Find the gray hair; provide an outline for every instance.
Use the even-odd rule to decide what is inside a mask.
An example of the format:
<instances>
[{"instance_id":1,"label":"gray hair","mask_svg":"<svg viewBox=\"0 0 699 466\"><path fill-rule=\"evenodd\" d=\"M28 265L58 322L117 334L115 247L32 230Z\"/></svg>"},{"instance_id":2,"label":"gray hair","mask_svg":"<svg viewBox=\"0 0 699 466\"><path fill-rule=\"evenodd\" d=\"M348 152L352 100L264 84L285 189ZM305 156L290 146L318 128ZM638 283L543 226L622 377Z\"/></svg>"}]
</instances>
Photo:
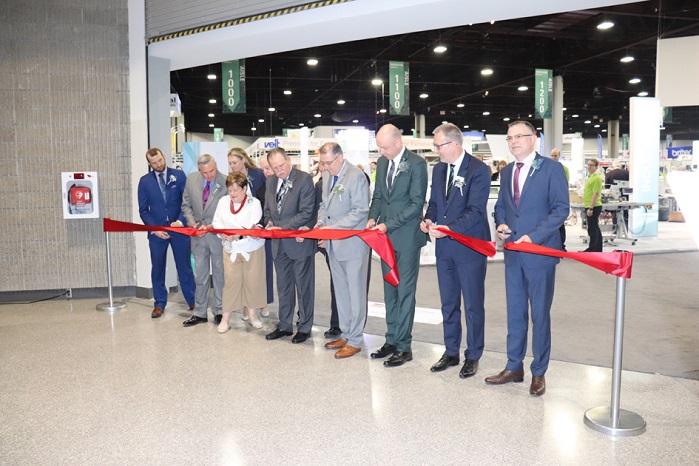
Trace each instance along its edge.
<instances>
[{"instance_id":1,"label":"gray hair","mask_svg":"<svg viewBox=\"0 0 699 466\"><path fill-rule=\"evenodd\" d=\"M203 154L198 158L197 163L197 165L200 166L208 164L212 162L215 164L216 162L213 156L209 154Z\"/></svg>"},{"instance_id":2,"label":"gray hair","mask_svg":"<svg viewBox=\"0 0 699 466\"><path fill-rule=\"evenodd\" d=\"M457 143L459 146L463 146L463 135L460 129L455 125L451 123L444 123L434 129L433 134L435 135L439 133L443 134L446 138Z\"/></svg>"}]
</instances>

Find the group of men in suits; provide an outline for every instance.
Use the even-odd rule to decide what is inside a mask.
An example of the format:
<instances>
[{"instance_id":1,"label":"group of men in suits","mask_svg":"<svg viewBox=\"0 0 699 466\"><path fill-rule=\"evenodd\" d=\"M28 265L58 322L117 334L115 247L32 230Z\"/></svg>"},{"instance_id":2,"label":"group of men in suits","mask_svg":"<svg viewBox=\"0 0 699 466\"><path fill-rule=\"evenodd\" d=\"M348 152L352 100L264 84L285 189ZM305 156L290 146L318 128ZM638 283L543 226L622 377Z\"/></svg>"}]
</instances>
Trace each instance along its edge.
<instances>
[{"instance_id":1,"label":"group of men in suits","mask_svg":"<svg viewBox=\"0 0 699 466\"><path fill-rule=\"evenodd\" d=\"M425 160L404 147L399 129L387 124L378 131L375 139L381 156L377 162L374 192L369 203L369 183L361 170L344 159L341 147L335 143L327 143L319 150L319 165L323 173L321 197L317 210L315 200L316 193L311 176L294 168L287 153L281 148L272 149L266 157L273 174L267 179L263 220L264 228L291 230L316 228L375 229L386 233L394 247L400 282L396 287L384 281L387 332L383 346L370 355L372 359L383 359L386 367L398 367L413 359L411 347L420 250L429 238L436 243L437 269L443 319L445 353L430 369L437 373L459 364L462 335L461 301L463 296L466 344L460 378L475 376L484 348L486 257L451 238L446 232L451 231L482 240L491 240L486 208L490 190L490 174L486 165L463 149L463 137L459 128L446 122L434 130L434 148L441 160L434 167L428 207L423 216L427 187L427 166ZM294 313L298 301L297 331L291 342L298 343L308 340L313 322L315 269L314 255L319 245L327 250L337 298L341 335L326 345L339 360L361 352L362 332L366 320L369 249L359 238L316 242L315 240L273 239L272 249L278 285L279 324L266 338L272 340L293 335ZM506 140L516 161L501 169L501 186L495 208L496 233L506 243L533 243L561 250L559 230L569 211L567 183L562 165L536 153L536 131L529 122L517 121L509 125ZM553 298L557 258L504 249L508 328L506 369L484 380L492 385L523 381L530 310L533 326L532 349L534 355L530 393L536 397L546 392L545 375L550 355L550 311ZM225 181L212 160L201 156L198 171L190 175L182 195L182 213L188 225L208 229L212 220L205 215L212 196L223 196ZM206 319L208 283L195 264L197 287L193 320ZM195 257L212 261L218 246L205 238L215 238L214 234L191 239ZM157 165L149 159L155 175L141 180L156 194ZM220 294L215 280L213 315L220 314ZM182 224L182 218L171 217L172 225ZM156 297L156 309L163 300ZM382 263L384 276L389 270Z\"/></svg>"}]
</instances>

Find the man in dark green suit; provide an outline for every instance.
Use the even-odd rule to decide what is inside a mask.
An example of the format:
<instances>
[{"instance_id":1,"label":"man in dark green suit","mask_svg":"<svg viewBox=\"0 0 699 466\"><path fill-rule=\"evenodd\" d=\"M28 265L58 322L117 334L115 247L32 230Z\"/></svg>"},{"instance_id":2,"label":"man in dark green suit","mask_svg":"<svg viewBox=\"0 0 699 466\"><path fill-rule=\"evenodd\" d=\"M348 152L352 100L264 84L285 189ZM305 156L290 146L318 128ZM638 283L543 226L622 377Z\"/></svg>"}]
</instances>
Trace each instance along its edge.
<instances>
[{"instance_id":1,"label":"man in dark green suit","mask_svg":"<svg viewBox=\"0 0 699 466\"><path fill-rule=\"evenodd\" d=\"M400 131L394 126L389 124L382 127L376 135L376 143L381 155L377 162L375 187L369 213L367 229L377 229L387 234L395 248L396 264L401 282L395 287L384 281L384 289L387 329L385 344L370 356L374 359L392 356L384 362L384 366L391 367L399 366L412 359L411 344L415 305L415 296L419 265L420 250L426 243L427 236L420 231L419 225L422 219L427 187L427 166L424 159L404 148ZM382 263L383 275L389 273L386 265Z\"/></svg>"}]
</instances>

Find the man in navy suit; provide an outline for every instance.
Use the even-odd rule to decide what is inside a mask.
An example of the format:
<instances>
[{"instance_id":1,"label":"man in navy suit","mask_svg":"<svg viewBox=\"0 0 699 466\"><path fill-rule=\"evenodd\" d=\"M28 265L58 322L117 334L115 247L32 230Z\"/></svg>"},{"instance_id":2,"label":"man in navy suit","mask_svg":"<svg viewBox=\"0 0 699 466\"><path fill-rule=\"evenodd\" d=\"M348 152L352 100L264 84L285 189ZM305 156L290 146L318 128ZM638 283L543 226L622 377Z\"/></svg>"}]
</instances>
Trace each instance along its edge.
<instances>
[{"instance_id":1,"label":"man in navy suit","mask_svg":"<svg viewBox=\"0 0 699 466\"><path fill-rule=\"evenodd\" d=\"M169 226L178 220L185 221L181 210L182 196L186 182L186 176L183 171L167 167L165 158L159 148L151 148L146 153L146 158L153 171L141 177L138 187L138 200L140 217L145 225L160 226ZM151 273L154 301L154 308L150 317L157 318L162 315L167 303L167 290L165 284L166 263L168 244L172 247L182 293L191 310L194 306L195 283L190 261L190 238L181 234L162 232L150 232L148 235L152 266Z\"/></svg>"},{"instance_id":2,"label":"man in navy suit","mask_svg":"<svg viewBox=\"0 0 699 466\"><path fill-rule=\"evenodd\" d=\"M434 130L434 148L441 160L433 169L430 199L424 221L420 225L422 231L427 233L436 240L436 261L443 317L443 328L446 351L437 363L431 367L431 372L439 372L460 363L459 353L462 336L461 313L461 297L463 293L467 334L467 347L464 353L465 362L459 374L462 379L475 375L484 347L485 294L484 289L487 259L484 255L473 250L448 237L436 228L438 226L465 235L483 240L491 240L486 210L490 189L490 171L484 163L467 153L462 147L463 137L460 128L450 123L445 123Z\"/></svg>"},{"instance_id":3,"label":"man in navy suit","mask_svg":"<svg viewBox=\"0 0 699 466\"><path fill-rule=\"evenodd\" d=\"M501 186L495 209L496 235L506 243L532 243L560 250L562 246L559 230L569 213L569 195L563 165L534 152L537 139L535 127L524 121L516 121L509 124L507 135L508 146L517 161L506 166L501 173ZM532 374L530 394L534 396L544 395L546 389L545 374L548 367L551 343L550 326L550 311L554 294L555 272L559 258L520 252L504 250L505 263L507 312L508 329L507 342L508 363L498 375L485 378L487 384L502 384L510 382L522 382L524 377L523 362L526 352L530 307L533 330L532 343L533 361L530 367Z\"/></svg>"}]
</instances>

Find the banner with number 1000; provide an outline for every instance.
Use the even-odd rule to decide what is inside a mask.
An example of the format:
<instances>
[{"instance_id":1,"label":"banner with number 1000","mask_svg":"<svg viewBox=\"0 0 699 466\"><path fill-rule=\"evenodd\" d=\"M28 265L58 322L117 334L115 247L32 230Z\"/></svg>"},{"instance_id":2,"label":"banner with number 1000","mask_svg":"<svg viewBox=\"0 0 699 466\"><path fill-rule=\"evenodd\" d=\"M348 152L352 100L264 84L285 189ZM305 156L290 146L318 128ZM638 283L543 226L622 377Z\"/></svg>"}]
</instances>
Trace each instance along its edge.
<instances>
[{"instance_id":1,"label":"banner with number 1000","mask_svg":"<svg viewBox=\"0 0 699 466\"><path fill-rule=\"evenodd\" d=\"M246 113L246 97L245 74L245 59L228 61L222 63L222 113Z\"/></svg>"}]
</instances>

